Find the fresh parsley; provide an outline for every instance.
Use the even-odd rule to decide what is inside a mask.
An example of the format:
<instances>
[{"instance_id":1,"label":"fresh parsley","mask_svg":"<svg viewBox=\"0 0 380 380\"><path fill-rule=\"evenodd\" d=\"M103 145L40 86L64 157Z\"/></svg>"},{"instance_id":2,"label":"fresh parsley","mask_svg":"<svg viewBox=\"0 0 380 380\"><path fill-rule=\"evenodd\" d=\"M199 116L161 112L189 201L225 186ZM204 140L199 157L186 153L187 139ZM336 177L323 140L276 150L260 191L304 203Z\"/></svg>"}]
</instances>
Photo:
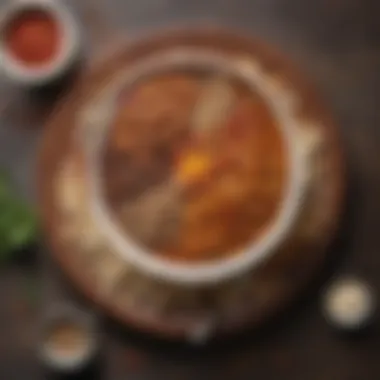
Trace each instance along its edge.
<instances>
[{"instance_id":1,"label":"fresh parsley","mask_svg":"<svg viewBox=\"0 0 380 380\"><path fill-rule=\"evenodd\" d=\"M0 176L0 260L9 258L13 253L21 250L31 244L35 242L38 234L38 225L36 215L33 209L23 200L17 197L9 177L3 173Z\"/></svg>"}]
</instances>

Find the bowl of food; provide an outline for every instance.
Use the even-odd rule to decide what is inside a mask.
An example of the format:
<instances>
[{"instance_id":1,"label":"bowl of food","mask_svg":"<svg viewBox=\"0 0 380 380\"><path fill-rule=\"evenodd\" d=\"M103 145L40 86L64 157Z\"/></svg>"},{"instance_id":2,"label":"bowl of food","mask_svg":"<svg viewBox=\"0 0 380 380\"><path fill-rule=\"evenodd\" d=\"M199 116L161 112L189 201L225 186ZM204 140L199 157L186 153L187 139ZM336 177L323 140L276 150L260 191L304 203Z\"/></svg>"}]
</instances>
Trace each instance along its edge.
<instances>
[{"instance_id":1,"label":"bowl of food","mask_svg":"<svg viewBox=\"0 0 380 380\"><path fill-rule=\"evenodd\" d=\"M96 222L116 251L127 261L144 273L164 281L190 286L199 286L218 283L237 277L253 269L271 256L290 234L298 220L307 186L307 164L301 148L299 132L291 99L273 79L266 77L257 62L189 47L181 50L160 52L117 76L82 114L83 126L80 137L85 149L91 205Z\"/></svg>"},{"instance_id":2,"label":"bowl of food","mask_svg":"<svg viewBox=\"0 0 380 380\"><path fill-rule=\"evenodd\" d=\"M69 71L79 56L81 42L78 25L73 15L67 7L59 1L45 0L21 0L12 2L2 8L2 13L0 19L0 55L1 69L8 79L21 85L30 86L42 86L58 79Z\"/></svg>"},{"instance_id":3,"label":"bowl of food","mask_svg":"<svg viewBox=\"0 0 380 380\"><path fill-rule=\"evenodd\" d=\"M84 370L91 362L95 357L98 352L98 338L95 325L94 318L87 313L76 308L66 305L54 305L46 314L43 320L43 325L39 351L41 359L45 366L56 372L64 372L71 373Z\"/></svg>"}]
</instances>

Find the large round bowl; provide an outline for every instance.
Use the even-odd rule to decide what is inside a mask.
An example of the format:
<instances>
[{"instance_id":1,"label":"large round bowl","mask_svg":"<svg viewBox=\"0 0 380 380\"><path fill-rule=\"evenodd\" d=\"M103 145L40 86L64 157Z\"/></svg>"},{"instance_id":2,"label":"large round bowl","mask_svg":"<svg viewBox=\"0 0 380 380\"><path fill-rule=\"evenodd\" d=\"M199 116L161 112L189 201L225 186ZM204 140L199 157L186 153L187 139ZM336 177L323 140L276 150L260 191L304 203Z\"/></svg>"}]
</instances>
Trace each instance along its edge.
<instances>
[{"instance_id":1,"label":"large round bowl","mask_svg":"<svg viewBox=\"0 0 380 380\"><path fill-rule=\"evenodd\" d=\"M102 311L121 322L146 332L172 338L201 341L230 334L246 327L259 327L293 301L321 266L326 256L326 247L336 233L344 199L344 163L336 126L327 110L301 75L280 55L260 42L221 30L175 30L128 44L85 76L65 99L52 117L44 135L39 166L39 195L45 232L53 256L76 286ZM119 228L104 200L104 184L99 172L105 141L115 109L115 98L122 89L128 89L138 78L182 68L224 72L235 77L261 93L277 119L287 149L289 176L278 215L266 234L233 258L223 259L213 263L175 264L153 255L141 247Z\"/></svg>"},{"instance_id":2,"label":"large round bowl","mask_svg":"<svg viewBox=\"0 0 380 380\"><path fill-rule=\"evenodd\" d=\"M93 104L85 111L83 121L86 127L82 136L82 143L86 148L86 153L90 186L90 194L94 216L101 230L113 245L115 249L123 258L147 274L164 280L181 284L200 286L211 283L217 283L239 276L255 267L269 257L285 240L297 221L305 194L307 164L299 140L299 126L295 121L294 106L289 100L289 94L282 92L280 87L268 78L255 60L229 57L222 54L194 48L181 48L174 51L164 51L141 61L116 77L112 83L106 87ZM286 170L288 174L279 209L275 219L265 233L241 251L227 258L203 263L177 263L149 252L130 237L112 216L105 201L103 177L101 173L104 145L111 123L114 118L116 104L121 93L126 91L143 78L177 70L190 70L203 71L235 77L254 92L258 92L267 104L278 125L280 134L285 142L288 166Z\"/></svg>"}]
</instances>

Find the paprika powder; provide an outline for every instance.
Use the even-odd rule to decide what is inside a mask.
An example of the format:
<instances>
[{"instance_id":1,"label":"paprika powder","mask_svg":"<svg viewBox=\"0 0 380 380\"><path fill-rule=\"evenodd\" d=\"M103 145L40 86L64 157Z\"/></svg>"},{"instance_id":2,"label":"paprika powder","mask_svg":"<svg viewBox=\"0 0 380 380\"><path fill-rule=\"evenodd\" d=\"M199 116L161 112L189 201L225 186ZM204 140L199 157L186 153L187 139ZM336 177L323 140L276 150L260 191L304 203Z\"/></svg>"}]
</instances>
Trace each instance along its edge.
<instances>
[{"instance_id":1,"label":"paprika powder","mask_svg":"<svg viewBox=\"0 0 380 380\"><path fill-rule=\"evenodd\" d=\"M52 61L57 55L59 51L61 43L61 38L60 27L57 21L52 15L45 11L36 9L25 10L14 17L9 23L5 31L5 40L7 47L14 58L27 66L38 66L45 65Z\"/></svg>"}]
</instances>

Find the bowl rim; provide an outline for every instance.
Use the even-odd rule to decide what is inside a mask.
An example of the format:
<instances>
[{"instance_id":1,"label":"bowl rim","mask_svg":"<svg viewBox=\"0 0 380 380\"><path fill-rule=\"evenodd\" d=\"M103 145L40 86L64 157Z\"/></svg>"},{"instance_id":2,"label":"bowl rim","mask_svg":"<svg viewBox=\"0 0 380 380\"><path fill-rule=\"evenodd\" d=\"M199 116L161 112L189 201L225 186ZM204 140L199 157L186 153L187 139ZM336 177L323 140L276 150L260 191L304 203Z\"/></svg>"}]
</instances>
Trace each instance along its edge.
<instances>
[{"instance_id":1,"label":"bowl rim","mask_svg":"<svg viewBox=\"0 0 380 380\"><path fill-rule=\"evenodd\" d=\"M13 80L25 85L35 86L42 85L55 79L67 71L77 57L81 43L78 24L74 16L67 6L60 1L48 0L17 0L9 3L1 8L0 25L0 68L9 80ZM21 62L14 57L7 46L4 36L4 31L7 27L16 17L24 12L30 10L39 10L51 16L57 23L61 31L61 47L56 57L47 63L36 67L31 67Z\"/></svg>"},{"instance_id":2,"label":"bowl rim","mask_svg":"<svg viewBox=\"0 0 380 380\"><path fill-rule=\"evenodd\" d=\"M299 145L297 131L298 124L293 116L288 100L278 103L278 98L272 96L280 89L275 82L264 75L258 63L251 59L233 58L221 53L212 53L203 49L189 47L187 48L178 48L174 51L160 52L137 63L126 70L122 80L118 78L106 88L102 94L83 115L84 130L80 128L82 134L80 138L85 145L85 159L88 165L89 199L95 221L99 224L100 229L114 246L117 253L141 271L160 280L190 286L199 286L220 283L250 271L274 254L279 245L285 240L297 221L305 194L306 165L302 151ZM278 214L265 233L238 253L213 262L181 263L175 262L153 254L132 241L114 220L108 211L102 196L102 182L99 170L104 129L109 127L119 91L141 79L145 75L150 75L160 68L169 71L176 67L194 66L194 59L196 65L202 64L215 69L227 72L242 79L263 96L274 116L286 144L289 169L289 173L282 204L278 207ZM91 139L86 132L91 133Z\"/></svg>"}]
</instances>

